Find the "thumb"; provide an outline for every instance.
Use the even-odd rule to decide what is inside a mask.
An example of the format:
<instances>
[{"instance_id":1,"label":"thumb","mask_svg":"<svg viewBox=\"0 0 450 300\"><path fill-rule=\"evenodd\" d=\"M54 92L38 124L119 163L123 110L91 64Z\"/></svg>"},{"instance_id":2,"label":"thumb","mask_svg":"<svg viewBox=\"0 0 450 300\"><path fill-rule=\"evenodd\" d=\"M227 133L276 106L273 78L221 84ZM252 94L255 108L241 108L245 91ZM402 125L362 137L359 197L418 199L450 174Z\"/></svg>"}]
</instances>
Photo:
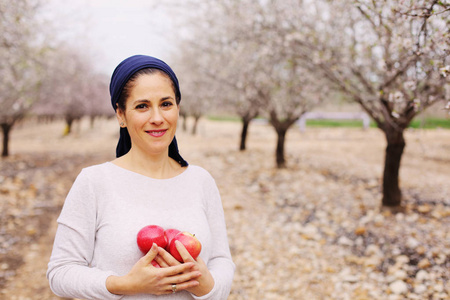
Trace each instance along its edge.
<instances>
[{"instance_id":1,"label":"thumb","mask_svg":"<svg viewBox=\"0 0 450 300\"><path fill-rule=\"evenodd\" d=\"M153 259L157 256L158 252L158 246L154 242L152 246L151 248L143 258L147 264L150 264Z\"/></svg>"}]
</instances>

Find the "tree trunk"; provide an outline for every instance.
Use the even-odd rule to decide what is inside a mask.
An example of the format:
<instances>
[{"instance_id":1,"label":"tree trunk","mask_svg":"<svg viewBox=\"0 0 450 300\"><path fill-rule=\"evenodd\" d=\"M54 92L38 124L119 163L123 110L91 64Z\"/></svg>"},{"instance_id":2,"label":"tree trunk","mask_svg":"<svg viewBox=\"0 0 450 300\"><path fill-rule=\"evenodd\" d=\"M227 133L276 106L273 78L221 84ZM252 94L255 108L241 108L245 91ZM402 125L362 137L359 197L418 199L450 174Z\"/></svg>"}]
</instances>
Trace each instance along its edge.
<instances>
[{"instance_id":1,"label":"tree trunk","mask_svg":"<svg viewBox=\"0 0 450 300\"><path fill-rule=\"evenodd\" d=\"M3 142L2 157L6 157L9 156L9 135L13 124L6 123L2 123L1 125L3 134Z\"/></svg>"},{"instance_id":2,"label":"tree trunk","mask_svg":"<svg viewBox=\"0 0 450 300\"><path fill-rule=\"evenodd\" d=\"M187 130L187 115L183 115L182 129L185 133Z\"/></svg>"},{"instance_id":3,"label":"tree trunk","mask_svg":"<svg viewBox=\"0 0 450 300\"><path fill-rule=\"evenodd\" d=\"M248 132L248 130L251 119L250 119L243 117L242 120L242 129L241 134L240 145L239 150L242 151L246 150L246 140Z\"/></svg>"},{"instance_id":4,"label":"tree trunk","mask_svg":"<svg viewBox=\"0 0 450 300\"><path fill-rule=\"evenodd\" d=\"M385 163L383 177L383 192L382 205L393 207L401 205L402 195L399 185L399 174L401 158L406 144L403 135L403 129L398 129L390 128L384 131L386 136L387 144L385 158Z\"/></svg>"},{"instance_id":5,"label":"tree trunk","mask_svg":"<svg viewBox=\"0 0 450 300\"><path fill-rule=\"evenodd\" d=\"M66 117L66 127L63 135L66 136L70 134L72 130L72 127L74 119L70 117Z\"/></svg>"},{"instance_id":6,"label":"tree trunk","mask_svg":"<svg viewBox=\"0 0 450 300\"><path fill-rule=\"evenodd\" d=\"M198 122L200 118L200 116L194 116L194 123L192 129L192 135L196 135L197 133Z\"/></svg>"},{"instance_id":7,"label":"tree trunk","mask_svg":"<svg viewBox=\"0 0 450 300\"><path fill-rule=\"evenodd\" d=\"M180 118L181 116L183 120L182 119L181 126L182 129L185 133L187 130L187 117L188 117L186 112L183 110L181 110L179 114Z\"/></svg>"},{"instance_id":8,"label":"tree trunk","mask_svg":"<svg viewBox=\"0 0 450 300\"><path fill-rule=\"evenodd\" d=\"M96 116L92 115L90 117L90 128L93 129L94 129L95 122Z\"/></svg>"},{"instance_id":9,"label":"tree trunk","mask_svg":"<svg viewBox=\"0 0 450 300\"><path fill-rule=\"evenodd\" d=\"M286 166L285 153L284 149L285 144L285 140L287 129L283 128L278 128L276 129L277 135L277 141L276 154L276 158L277 168L285 168Z\"/></svg>"}]
</instances>

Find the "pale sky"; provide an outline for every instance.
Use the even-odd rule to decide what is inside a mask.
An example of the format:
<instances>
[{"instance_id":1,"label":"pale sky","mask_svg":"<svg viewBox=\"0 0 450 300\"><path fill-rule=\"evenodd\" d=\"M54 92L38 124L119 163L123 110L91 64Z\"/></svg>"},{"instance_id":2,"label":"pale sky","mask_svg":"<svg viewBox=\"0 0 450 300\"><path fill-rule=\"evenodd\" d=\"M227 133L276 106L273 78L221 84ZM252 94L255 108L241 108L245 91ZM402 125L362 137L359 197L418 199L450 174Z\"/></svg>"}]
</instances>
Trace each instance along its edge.
<instances>
[{"instance_id":1,"label":"pale sky","mask_svg":"<svg viewBox=\"0 0 450 300\"><path fill-rule=\"evenodd\" d=\"M110 74L118 63L127 57L136 54L148 54L166 60L170 60L170 52L174 50L174 46L169 37L174 35L172 21L173 15L168 17L165 9L160 5L156 6L149 0L49 0L49 15L55 18L58 35L65 39L85 49L84 43L95 53L96 68Z\"/></svg>"}]
</instances>

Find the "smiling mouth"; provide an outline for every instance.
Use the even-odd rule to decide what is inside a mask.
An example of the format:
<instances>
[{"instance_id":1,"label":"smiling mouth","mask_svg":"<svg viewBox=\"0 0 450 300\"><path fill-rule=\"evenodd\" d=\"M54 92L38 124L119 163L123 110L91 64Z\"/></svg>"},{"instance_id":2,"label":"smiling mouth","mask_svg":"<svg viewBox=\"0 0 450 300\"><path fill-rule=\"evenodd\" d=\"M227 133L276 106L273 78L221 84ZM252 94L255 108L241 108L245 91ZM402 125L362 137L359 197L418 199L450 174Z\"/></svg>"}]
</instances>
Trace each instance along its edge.
<instances>
[{"instance_id":1,"label":"smiling mouth","mask_svg":"<svg viewBox=\"0 0 450 300\"><path fill-rule=\"evenodd\" d=\"M150 130L145 132L151 136L156 137L160 137L164 135L167 131L168 130Z\"/></svg>"}]
</instances>

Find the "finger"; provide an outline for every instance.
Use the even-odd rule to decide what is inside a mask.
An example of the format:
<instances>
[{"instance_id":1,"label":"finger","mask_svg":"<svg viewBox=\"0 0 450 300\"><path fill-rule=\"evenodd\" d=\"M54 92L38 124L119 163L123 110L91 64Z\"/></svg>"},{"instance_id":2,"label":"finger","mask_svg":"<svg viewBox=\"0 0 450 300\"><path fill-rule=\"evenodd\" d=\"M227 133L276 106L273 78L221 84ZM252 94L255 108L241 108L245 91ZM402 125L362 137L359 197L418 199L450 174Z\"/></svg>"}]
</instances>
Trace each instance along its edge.
<instances>
[{"instance_id":1,"label":"finger","mask_svg":"<svg viewBox=\"0 0 450 300\"><path fill-rule=\"evenodd\" d=\"M175 241L175 244L178 251L184 262L195 262L195 261L185 247L181 242L177 241Z\"/></svg>"},{"instance_id":2,"label":"finger","mask_svg":"<svg viewBox=\"0 0 450 300\"><path fill-rule=\"evenodd\" d=\"M151 264L151 261L157 256L158 252L158 247L154 242L151 248L143 258L143 259L146 264Z\"/></svg>"},{"instance_id":3,"label":"finger","mask_svg":"<svg viewBox=\"0 0 450 300\"><path fill-rule=\"evenodd\" d=\"M160 267L164 268L169 266L169 264L158 254L152 262L155 261L157 262Z\"/></svg>"},{"instance_id":4,"label":"finger","mask_svg":"<svg viewBox=\"0 0 450 300\"><path fill-rule=\"evenodd\" d=\"M200 271L191 271L189 272L181 273L174 276L170 277L171 282L173 283L180 284L186 282L188 282L192 280L196 280L202 275Z\"/></svg>"},{"instance_id":5,"label":"finger","mask_svg":"<svg viewBox=\"0 0 450 300\"><path fill-rule=\"evenodd\" d=\"M159 248L158 251L159 256L168 264L166 265L173 266L181 264L169 253L164 249L163 248Z\"/></svg>"},{"instance_id":6,"label":"finger","mask_svg":"<svg viewBox=\"0 0 450 300\"><path fill-rule=\"evenodd\" d=\"M162 276L168 278L169 278L171 281L173 277L178 275L182 273L195 273L197 270L194 271L193 269L195 265L194 263L190 262L187 263L179 264L175 266L170 266L165 268L161 268Z\"/></svg>"},{"instance_id":7,"label":"finger","mask_svg":"<svg viewBox=\"0 0 450 300\"><path fill-rule=\"evenodd\" d=\"M176 292L184 290L195 287L199 285L199 282L195 280L192 280L176 284ZM172 284L170 284L167 289L168 294L169 293L173 293L172 288Z\"/></svg>"}]
</instances>

